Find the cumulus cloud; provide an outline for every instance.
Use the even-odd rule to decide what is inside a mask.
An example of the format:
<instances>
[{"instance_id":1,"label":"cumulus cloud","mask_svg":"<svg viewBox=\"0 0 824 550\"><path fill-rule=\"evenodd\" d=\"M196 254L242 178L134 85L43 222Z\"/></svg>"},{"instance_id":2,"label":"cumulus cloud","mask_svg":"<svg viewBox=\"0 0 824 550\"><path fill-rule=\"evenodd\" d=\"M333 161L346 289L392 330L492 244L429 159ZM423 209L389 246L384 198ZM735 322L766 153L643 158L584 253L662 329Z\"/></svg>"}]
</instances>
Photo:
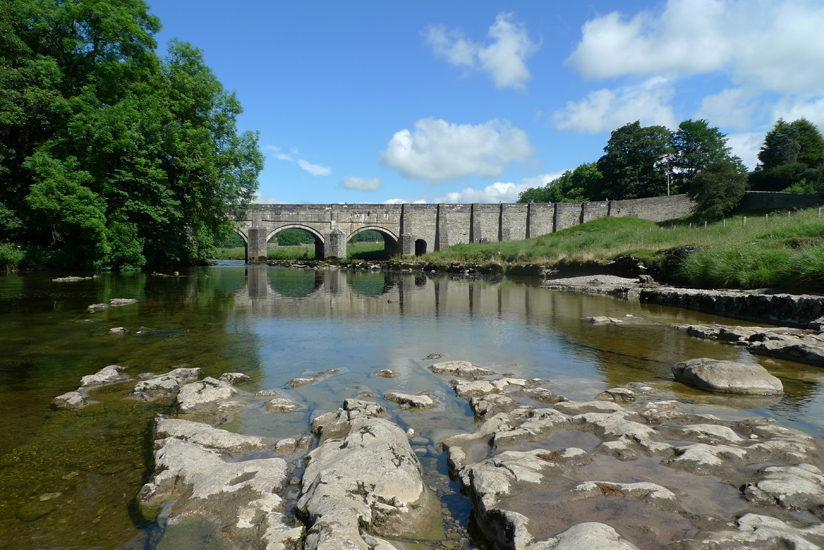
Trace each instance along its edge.
<instances>
[{"instance_id":1,"label":"cumulus cloud","mask_svg":"<svg viewBox=\"0 0 824 550\"><path fill-rule=\"evenodd\" d=\"M459 192L450 192L444 196L435 198L434 203L449 203L453 204L462 203L512 203L516 202L520 193L530 188L541 187L560 176L563 172L556 172L522 179L521 183L503 182L497 182L480 189L468 187Z\"/></svg>"},{"instance_id":2,"label":"cumulus cloud","mask_svg":"<svg viewBox=\"0 0 824 550\"><path fill-rule=\"evenodd\" d=\"M298 159L298 163L301 168L306 171L315 176L326 176L332 173L331 169L327 167L310 163L303 159Z\"/></svg>"},{"instance_id":3,"label":"cumulus cloud","mask_svg":"<svg viewBox=\"0 0 824 550\"><path fill-rule=\"evenodd\" d=\"M784 2L744 0L669 0L661 13L643 11L631 17L615 12L593 18L583 25L581 41L565 63L587 78L609 78L633 75L663 74L681 76L722 71L727 73L736 84L766 91L795 94L814 93L824 88L824 72L813 68L824 66L824 33L819 31L824 25L824 3L812 0L791 0Z\"/></svg>"},{"instance_id":4,"label":"cumulus cloud","mask_svg":"<svg viewBox=\"0 0 824 550\"><path fill-rule=\"evenodd\" d=\"M402 176L406 178L434 181L454 179L472 175L487 177L497 177L504 173L511 162L525 160L535 154L535 150L525 132L506 123L494 120L479 125L455 124L439 119L425 118L416 122L414 132L407 129L396 132L389 142L386 150L380 154L379 161L383 166L399 170Z\"/></svg>"},{"instance_id":5,"label":"cumulus cloud","mask_svg":"<svg viewBox=\"0 0 824 550\"><path fill-rule=\"evenodd\" d=\"M814 124L820 129L824 129L824 97L812 98L785 97L775 105L771 114L771 122L775 122L780 118L790 121L796 120L800 118L805 118Z\"/></svg>"},{"instance_id":6,"label":"cumulus cloud","mask_svg":"<svg viewBox=\"0 0 824 550\"><path fill-rule=\"evenodd\" d=\"M272 196L260 193L256 193L255 197L253 201L254 204L290 204L286 201L280 200Z\"/></svg>"},{"instance_id":7,"label":"cumulus cloud","mask_svg":"<svg viewBox=\"0 0 824 550\"><path fill-rule=\"evenodd\" d=\"M713 125L741 129L745 129L750 127L754 111L756 107L755 100L751 91L741 88L731 88L714 95L707 96L703 98L697 117L711 121Z\"/></svg>"},{"instance_id":8,"label":"cumulus cloud","mask_svg":"<svg viewBox=\"0 0 824 550\"><path fill-rule=\"evenodd\" d=\"M596 133L614 129L639 119L643 125L661 125L672 129L677 126L676 118L672 108L668 103L673 94L674 90L661 79L652 79L639 86L629 86L613 90L609 89L595 90L579 101L568 101L564 109L557 111L553 114L553 121L558 129L587 133Z\"/></svg>"},{"instance_id":9,"label":"cumulus cloud","mask_svg":"<svg viewBox=\"0 0 824 550\"><path fill-rule=\"evenodd\" d=\"M424 32L425 40L437 56L445 58L450 64L472 68L477 67L489 74L498 88L512 87L523 88L531 76L526 64L526 58L540 49L540 44L530 40L525 24L514 20L514 14L502 12L497 15L495 22L489 27L488 34L489 42L485 44L469 40L458 30L447 30L444 25L430 25Z\"/></svg>"},{"instance_id":10,"label":"cumulus cloud","mask_svg":"<svg viewBox=\"0 0 824 550\"><path fill-rule=\"evenodd\" d=\"M366 179L358 177L349 176L343 180L341 185L345 189L365 191L374 191L384 188L379 178L375 177L375 178Z\"/></svg>"},{"instance_id":11,"label":"cumulus cloud","mask_svg":"<svg viewBox=\"0 0 824 550\"><path fill-rule=\"evenodd\" d=\"M733 154L740 157L749 170L753 170L758 162L757 156L759 152L765 136L765 132L741 132L727 135L727 144L731 149Z\"/></svg>"}]
</instances>

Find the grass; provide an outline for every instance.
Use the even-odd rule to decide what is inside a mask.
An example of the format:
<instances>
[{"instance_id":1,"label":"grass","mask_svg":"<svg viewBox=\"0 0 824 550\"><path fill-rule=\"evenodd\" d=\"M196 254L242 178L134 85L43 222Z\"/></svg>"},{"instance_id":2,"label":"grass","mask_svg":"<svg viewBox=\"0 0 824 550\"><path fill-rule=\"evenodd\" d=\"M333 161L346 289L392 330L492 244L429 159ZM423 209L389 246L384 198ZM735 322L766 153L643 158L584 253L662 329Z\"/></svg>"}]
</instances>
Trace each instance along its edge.
<instances>
[{"instance_id":1,"label":"grass","mask_svg":"<svg viewBox=\"0 0 824 550\"><path fill-rule=\"evenodd\" d=\"M824 219L818 217L817 208L790 213L746 214L746 224L742 213L707 225L692 218L659 223L633 218L604 218L555 233L521 241L457 245L428 255L424 258L435 263L462 261L481 263L538 263L551 264L567 261L611 260L623 255L634 255L649 265L656 265L666 270L668 279L692 286L710 288L752 288L777 287L800 291L824 291ZM680 260L662 252L687 246L697 247L695 251Z\"/></svg>"},{"instance_id":2,"label":"grass","mask_svg":"<svg viewBox=\"0 0 824 550\"><path fill-rule=\"evenodd\" d=\"M21 247L16 245L13 243L0 243L0 270L8 273L15 270L19 264L23 261L25 254L21 249Z\"/></svg>"},{"instance_id":3,"label":"grass","mask_svg":"<svg viewBox=\"0 0 824 550\"><path fill-rule=\"evenodd\" d=\"M307 260L314 259L315 253L314 246L273 246L268 248L267 253L268 259L303 260ZM357 259L374 260L383 259L384 253L384 243L365 242L347 245L348 257ZM232 260L245 260L245 251L244 247L233 247L231 248L219 248L215 259Z\"/></svg>"}]
</instances>

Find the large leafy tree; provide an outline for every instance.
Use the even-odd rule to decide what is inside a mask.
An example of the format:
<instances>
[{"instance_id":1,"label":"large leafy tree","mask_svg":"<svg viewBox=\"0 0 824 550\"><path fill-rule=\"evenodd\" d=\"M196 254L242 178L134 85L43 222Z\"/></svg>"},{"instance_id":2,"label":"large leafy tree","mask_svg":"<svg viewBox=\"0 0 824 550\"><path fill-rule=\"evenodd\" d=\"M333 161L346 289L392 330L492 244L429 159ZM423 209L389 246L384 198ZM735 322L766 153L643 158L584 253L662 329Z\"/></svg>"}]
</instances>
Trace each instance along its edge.
<instances>
[{"instance_id":1,"label":"large leafy tree","mask_svg":"<svg viewBox=\"0 0 824 550\"><path fill-rule=\"evenodd\" d=\"M806 119L802 118L789 123L780 118L767 134L758 156L760 162L749 181L752 188L757 190L772 191L787 190L797 192L824 192L824 139L817 127Z\"/></svg>"},{"instance_id":2,"label":"large leafy tree","mask_svg":"<svg viewBox=\"0 0 824 550\"><path fill-rule=\"evenodd\" d=\"M766 171L782 165L793 164L797 162L801 147L799 143L799 132L793 125L786 122L782 119L779 119L771 130L766 134L764 143L758 155L761 169Z\"/></svg>"},{"instance_id":3,"label":"large leafy tree","mask_svg":"<svg viewBox=\"0 0 824 550\"><path fill-rule=\"evenodd\" d=\"M596 196L590 197L594 200L613 199L628 199L666 195L669 169L667 162L671 153L671 132L663 126L654 126L642 127L637 120L613 131L607 145L604 149L605 153L597 162L597 169L603 175L604 181Z\"/></svg>"},{"instance_id":4,"label":"large leafy tree","mask_svg":"<svg viewBox=\"0 0 824 550\"><path fill-rule=\"evenodd\" d=\"M603 183L603 177L594 163L585 163L572 170L567 170L559 177L547 183L545 187L530 188L520 193L518 203L543 202L588 202L591 196L597 194Z\"/></svg>"},{"instance_id":5,"label":"large leafy tree","mask_svg":"<svg viewBox=\"0 0 824 550\"><path fill-rule=\"evenodd\" d=\"M745 195L747 182L747 170L740 158L735 156L724 156L710 163L706 168L696 175L689 192L690 197L695 201L698 210L710 218L719 218L734 209L741 201Z\"/></svg>"},{"instance_id":6,"label":"large leafy tree","mask_svg":"<svg viewBox=\"0 0 824 550\"><path fill-rule=\"evenodd\" d=\"M166 61L156 56L153 36L161 26L142 0L9 0L0 11L0 39L5 47L0 54L0 90L0 175L10 181L0 193L0 239L21 242L55 264L107 267L139 267L146 264L191 263L204 259L228 231L227 213L246 204L254 193L263 158L258 149L256 133L237 133L236 120L242 109L235 95L226 91L203 60L202 52L186 43L172 42Z\"/></svg>"},{"instance_id":7,"label":"large leafy tree","mask_svg":"<svg viewBox=\"0 0 824 550\"><path fill-rule=\"evenodd\" d=\"M671 141L672 155L668 162L673 172L672 176L676 184L675 191L688 192L697 175L715 162L728 156L731 150L727 145L726 135L716 127L710 127L708 121L703 119L697 120L688 119L680 123L678 129L672 136Z\"/></svg>"}]
</instances>

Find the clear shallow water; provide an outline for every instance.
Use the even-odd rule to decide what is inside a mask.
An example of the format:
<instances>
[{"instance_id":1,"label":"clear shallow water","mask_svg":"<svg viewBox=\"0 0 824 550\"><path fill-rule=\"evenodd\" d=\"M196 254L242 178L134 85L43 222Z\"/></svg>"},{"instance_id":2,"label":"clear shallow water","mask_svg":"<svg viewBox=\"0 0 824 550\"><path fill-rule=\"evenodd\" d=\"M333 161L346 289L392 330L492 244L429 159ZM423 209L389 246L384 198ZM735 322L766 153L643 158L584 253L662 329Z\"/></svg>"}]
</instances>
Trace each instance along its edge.
<instances>
[{"instance_id":1,"label":"clear shallow water","mask_svg":"<svg viewBox=\"0 0 824 550\"><path fill-rule=\"evenodd\" d=\"M253 377L243 390L273 389L305 406L289 415L271 415L256 401L228 428L271 437L293 437L308 434L310 418L364 392L430 392L443 405L424 414L412 414L382 400L399 425L415 429L423 461L433 477L443 480L443 461L427 448L445 436L474 429L474 420L464 401L455 399L447 379L429 373L424 357L435 352L444 354L443 360L467 360L498 372L553 380L552 390L574 400L591 400L603 389L633 381L651 382L660 398L678 398L719 416L774 416L782 423L818 435L824 434L823 369L750 356L740 348L693 339L668 327L670 323L737 322L676 309L626 302L609 298L557 292L511 281L453 280L448 277L280 269L229 264L193 270L176 277L104 275L95 280L57 284L44 274L0 276L0 409L4 423L0 445L0 540L10 548L113 548L146 546L146 533L134 510L134 498L151 469L151 419L156 412L169 411L170 402L146 406L121 399L129 389L111 388L97 397L103 402L76 414L51 408L53 397L78 387L80 378L110 364L124 365L128 374L165 371L183 364L202 368L207 376L238 371ZM671 363L700 356L760 363L784 381L786 394L779 400L753 402L708 397L671 381ZM343 373L295 390L284 386L290 378L333 368ZM87 306L114 298L138 298L137 304L89 314ZM596 314L626 319L622 326L595 326L582 319ZM444 501L465 524L467 517L455 492L444 491ZM387 367L401 376L387 380L369 374ZM116 325L134 331L122 337L107 334Z\"/></svg>"}]
</instances>

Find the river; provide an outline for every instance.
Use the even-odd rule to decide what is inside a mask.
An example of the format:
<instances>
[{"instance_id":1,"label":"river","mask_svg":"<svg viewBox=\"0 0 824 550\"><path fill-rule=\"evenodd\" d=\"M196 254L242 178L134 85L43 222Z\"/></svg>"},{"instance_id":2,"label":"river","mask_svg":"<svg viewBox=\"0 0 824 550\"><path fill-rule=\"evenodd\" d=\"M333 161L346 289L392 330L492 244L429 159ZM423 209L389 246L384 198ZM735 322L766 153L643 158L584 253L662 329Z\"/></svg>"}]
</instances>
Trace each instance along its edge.
<instances>
[{"instance_id":1,"label":"river","mask_svg":"<svg viewBox=\"0 0 824 550\"><path fill-rule=\"evenodd\" d=\"M745 349L692 338L669 327L673 323L742 323L684 310L540 288L539 281L464 279L441 275L369 273L248 267L238 262L222 262L218 266L194 269L173 276L108 274L74 283L57 283L46 273L0 275L0 409L3 426L0 441L0 547L14 548L166 548L156 524L142 522L134 498L152 469L152 417L172 411L170 402L147 404L126 400L123 385L98 391L99 403L75 413L52 406L53 397L76 388L81 378L113 363L124 366L127 374L162 373L179 366L200 367L208 377L236 371L252 377L240 390L274 389L305 407L291 414L270 414L256 401L224 428L275 438L308 435L310 419L363 392L430 392L442 405L435 410L415 415L381 399L395 422L430 442L420 455L433 484L445 476L444 459L434 444L446 436L476 429L465 400L455 398L447 379L428 372L426 356L440 352L446 360L464 360L521 378L551 379L550 390L574 400L591 400L604 389L635 381L650 382L658 397L680 399L694 408L726 418L764 415L817 436L824 436L824 370L750 355ZM758 362L784 382L783 398L753 402L707 396L672 381L671 364L696 357ZM468 504L447 479L439 493L457 528L471 531ZM328 369L340 369L342 373L294 390L284 385L291 378ZM87 306L114 298L135 298L138 303L91 313ZM625 320L621 325L592 325L585 317L608 316ZM369 373L386 367L401 374L388 380ZM192 547L219 547L205 533ZM111 327L126 327L130 334L110 335Z\"/></svg>"}]
</instances>

